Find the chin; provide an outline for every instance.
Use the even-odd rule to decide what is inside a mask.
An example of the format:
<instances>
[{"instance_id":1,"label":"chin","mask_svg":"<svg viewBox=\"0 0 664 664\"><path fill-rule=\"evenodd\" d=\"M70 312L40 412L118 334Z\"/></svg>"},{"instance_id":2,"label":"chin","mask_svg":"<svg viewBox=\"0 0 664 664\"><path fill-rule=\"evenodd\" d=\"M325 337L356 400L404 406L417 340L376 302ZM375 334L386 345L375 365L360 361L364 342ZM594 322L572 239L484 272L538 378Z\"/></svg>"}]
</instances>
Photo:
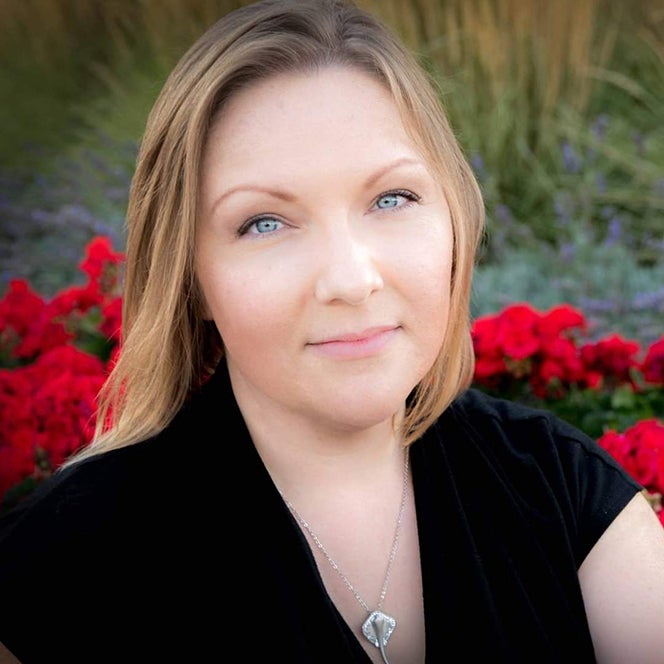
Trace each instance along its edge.
<instances>
[{"instance_id":1,"label":"chin","mask_svg":"<svg viewBox=\"0 0 664 664\"><path fill-rule=\"evenodd\" d=\"M391 422L396 415L400 415L403 411L408 392L400 391L392 395L376 393L369 395L352 395L342 401L337 399L322 405L327 416L333 419L339 427L348 430L357 430L370 428L387 422Z\"/></svg>"}]
</instances>

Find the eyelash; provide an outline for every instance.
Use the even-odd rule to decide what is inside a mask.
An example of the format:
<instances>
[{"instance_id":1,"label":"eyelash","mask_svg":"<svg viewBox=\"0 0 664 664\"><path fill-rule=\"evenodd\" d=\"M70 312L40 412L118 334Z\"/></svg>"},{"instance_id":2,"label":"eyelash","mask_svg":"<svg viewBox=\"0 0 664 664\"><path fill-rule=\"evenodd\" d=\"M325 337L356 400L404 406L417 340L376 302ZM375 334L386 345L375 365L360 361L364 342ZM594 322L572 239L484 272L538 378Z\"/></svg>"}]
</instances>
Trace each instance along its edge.
<instances>
[{"instance_id":1,"label":"eyelash","mask_svg":"<svg viewBox=\"0 0 664 664\"><path fill-rule=\"evenodd\" d=\"M260 222L263 221L273 220L283 224L285 223L275 215L263 214L249 219L239 228L237 232L238 236L242 236L248 234L250 231L251 227ZM261 235L260 233L256 233L256 235ZM269 233L264 234L269 236Z\"/></svg>"},{"instance_id":2,"label":"eyelash","mask_svg":"<svg viewBox=\"0 0 664 664\"><path fill-rule=\"evenodd\" d=\"M396 189L384 192L377 196L374 200L372 207L376 206L378 201L382 198L390 196L401 196L407 200L407 205L421 201L421 197L413 192L405 189ZM242 236L248 233L253 225L266 220L274 220L280 223L284 223L275 215L260 215L249 219L238 229L238 235ZM404 206L400 206L392 208L378 208L382 211L390 212L399 209ZM257 235L261 235L259 232Z\"/></svg>"},{"instance_id":3,"label":"eyelash","mask_svg":"<svg viewBox=\"0 0 664 664\"><path fill-rule=\"evenodd\" d=\"M382 198L390 196L401 196L407 200L406 206L412 203L417 203L421 201L421 197L410 190L399 189L385 191L375 198L372 207L377 205L377 202ZM402 208L399 206L394 208L378 208L384 211L391 211Z\"/></svg>"}]
</instances>

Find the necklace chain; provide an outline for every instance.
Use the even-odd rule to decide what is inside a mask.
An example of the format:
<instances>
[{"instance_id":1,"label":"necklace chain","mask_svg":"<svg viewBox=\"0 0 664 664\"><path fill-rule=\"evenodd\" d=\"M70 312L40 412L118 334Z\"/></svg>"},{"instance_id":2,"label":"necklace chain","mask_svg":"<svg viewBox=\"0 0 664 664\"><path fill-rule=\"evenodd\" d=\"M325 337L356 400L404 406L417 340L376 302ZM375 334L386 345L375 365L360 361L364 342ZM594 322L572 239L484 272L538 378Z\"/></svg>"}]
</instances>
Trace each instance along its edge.
<instances>
[{"instance_id":1,"label":"necklace chain","mask_svg":"<svg viewBox=\"0 0 664 664\"><path fill-rule=\"evenodd\" d=\"M393 540L384 580L376 609L380 611L388 589L392 567L396 556L407 495L409 460L407 448L404 452L404 463L401 501ZM285 497L281 494L286 505L296 518L302 527L307 531L318 548L323 554L331 566L339 575L348 589L364 609L370 613L370 608L328 552L309 524Z\"/></svg>"}]
</instances>

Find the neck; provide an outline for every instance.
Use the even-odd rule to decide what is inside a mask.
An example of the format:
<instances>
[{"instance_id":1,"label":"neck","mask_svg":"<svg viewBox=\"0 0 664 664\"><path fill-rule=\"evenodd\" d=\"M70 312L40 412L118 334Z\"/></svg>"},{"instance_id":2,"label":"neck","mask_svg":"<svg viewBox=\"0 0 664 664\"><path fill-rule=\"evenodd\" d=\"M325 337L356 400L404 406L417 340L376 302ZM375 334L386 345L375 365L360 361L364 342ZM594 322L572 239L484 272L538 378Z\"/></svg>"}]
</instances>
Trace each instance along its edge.
<instances>
[{"instance_id":1,"label":"neck","mask_svg":"<svg viewBox=\"0 0 664 664\"><path fill-rule=\"evenodd\" d=\"M333 444L292 437L286 440L275 437L268 441L251 435L256 447L274 481L280 489L294 500L300 495L309 501L319 496L322 500L330 491L355 494L376 491L384 492L386 486L392 485L400 477L403 460L403 445L393 431L384 431L373 431L364 436L337 441Z\"/></svg>"},{"instance_id":2,"label":"neck","mask_svg":"<svg viewBox=\"0 0 664 664\"><path fill-rule=\"evenodd\" d=\"M268 423L265 418L245 418L252 441L274 481L287 495L295 497L294 492L303 492L306 496L324 491L326 487L343 488L363 487L369 490L376 488L383 490L389 478L399 477L403 458L403 444L392 420L382 422L369 428L340 432L322 430L301 422L291 420L285 421L272 417Z\"/></svg>"},{"instance_id":3,"label":"neck","mask_svg":"<svg viewBox=\"0 0 664 664\"><path fill-rule=\"evenodd\" d=\"M387 411L375 419L362 422L321 414L317 418L313 412L306 416L301 411L276 402L247 387L241 378L232 381L235 397L255 447L275 482L286 491L291 484L300 485L309 482L313 489L320 484L337 484L341 479L352 483L364 484L400 465L402 445L399 429L405 407L404 402L395 413Z\"/></svg>"}]
</instances>

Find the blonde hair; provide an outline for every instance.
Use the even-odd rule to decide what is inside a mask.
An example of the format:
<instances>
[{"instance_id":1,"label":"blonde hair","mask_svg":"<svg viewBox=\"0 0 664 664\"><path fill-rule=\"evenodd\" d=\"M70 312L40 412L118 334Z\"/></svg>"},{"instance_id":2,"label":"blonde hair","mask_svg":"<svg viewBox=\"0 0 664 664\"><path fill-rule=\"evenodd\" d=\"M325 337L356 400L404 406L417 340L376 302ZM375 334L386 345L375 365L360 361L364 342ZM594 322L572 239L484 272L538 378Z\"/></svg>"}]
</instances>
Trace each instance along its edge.
<instances>
[{"instance_id":1,"label":"blonde hair","mask_svg":"<svg viewBox=\"0 0 664 664\"><path fill-rule=\"evenodd\" d=\"M204 320L203 305L194 270L194 252L201 160L210 126L231 94L254 82L279 73L305 72L331 65L357 68L370 74L390 91L407 128L442 183L451 212L454 241L449 323L437 361L410 396L403 426L405 442L413 442L472 380L474 360L470 330L470 302L472 271L484 224L484 209L478 185L449 125L434 84L415 57L384 24L352 3L341 0L265 0L242 7L221 18L194 43L170 74L148 118L131 187L127 215L127 240L123 308L123 338L120 356L101 393L95 439L72 460L141 441L164 429L190 396L214 370L223 355L223 344L215 327Z\"/></svg>"}]
</instances>

